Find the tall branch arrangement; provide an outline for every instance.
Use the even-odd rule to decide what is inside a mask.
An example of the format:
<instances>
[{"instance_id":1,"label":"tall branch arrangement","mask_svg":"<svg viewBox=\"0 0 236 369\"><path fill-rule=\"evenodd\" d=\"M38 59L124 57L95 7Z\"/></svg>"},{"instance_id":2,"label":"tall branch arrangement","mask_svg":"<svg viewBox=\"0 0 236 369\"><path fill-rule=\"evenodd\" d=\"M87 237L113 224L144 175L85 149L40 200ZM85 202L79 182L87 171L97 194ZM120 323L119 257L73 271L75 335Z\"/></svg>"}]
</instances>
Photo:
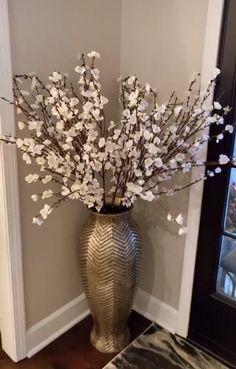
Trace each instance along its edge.
<instances>
[{"instance_id":1,"label":"tall branch arrangement","mask_svg":"<svg viewBox=\"0 0 236 369\"><path fill-rule=\"evenodd\" d=\"M143 86L136 76L130 76L120 81L120 92L121 114L119 122L107 121L104 108L109 99L102 95L99 79L99 71L95 65L95 60L101 56L93 50L86 57L82 53L79 65L74 68L79 77L77 87L68 82L68 76L55 71L49 77L49 83L45 84L36 74L15 75L14 80L14 102L9 102L15 105L20 118L18 125L19 129L27 132L26 138L1 136L1 141L16 145L21 152L23 160L28 164L37 163L38 173L28 174L25 179L28 183L41 182L48 186L42 193L32 195L33 201L47 200L37 216L33 217L33 223L41 225L52 211L67 199L80 200L90 208L94 208L98 211L106 211L108 196L113 206L130 207L138 197L148 201L156 200L161 195L171 195L176 192L221 171L221 165L227 164L230 160L225 154L220 155L213 171L209 171L193 182L177 186L172 183L166 188L165 183L170 181L178 172L187 173L194 167L204 166L208 164L200 159L201 147L212 138L218 142L223 138L225 133L233 133L233 125L224 125L224 117L229 111L228 107L222 108L219 102L208 103L208 99L214 87L218 69L205 91L200 91L200 74L196 75L190 83L184 101L180 102L177 96L173 92L166 104L158 104L157 93L148 83ZM211 138L208 132L210 125L222 125L222 132ZM182 216L174 217L168 214L168 220L175 220L180 226L179 234L184 233ZM58 183L57 190L48 187L53 182Z\"/></svg>"}]
</instances>

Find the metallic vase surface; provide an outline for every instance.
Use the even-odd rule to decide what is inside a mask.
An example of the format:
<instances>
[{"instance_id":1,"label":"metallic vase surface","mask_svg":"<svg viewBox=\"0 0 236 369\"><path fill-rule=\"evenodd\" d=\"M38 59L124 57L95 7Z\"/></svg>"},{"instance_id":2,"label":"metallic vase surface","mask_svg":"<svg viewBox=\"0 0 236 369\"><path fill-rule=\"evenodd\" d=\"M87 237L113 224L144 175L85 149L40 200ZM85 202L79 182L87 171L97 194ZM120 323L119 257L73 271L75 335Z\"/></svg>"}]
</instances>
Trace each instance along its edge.
<instances>
[{"instance_id":1,"label":"metallic vase surface","mask_svg":"<svg viewBox=\"0 0 236 369\"><path fill-rule=\"evenodd\" d=\"M104 352L119 352L128 344L130 336L127 323L132 306L133 298L138 278L141 259L141 241L138 229L130 214L130 209L117 214L102 214L94 212L90 212L89 219L85 225L81 235L80 250L80 268L84 287L93 320L93 328L90 336L92 345L99 351Z\"/></svg>"}]
</instances>

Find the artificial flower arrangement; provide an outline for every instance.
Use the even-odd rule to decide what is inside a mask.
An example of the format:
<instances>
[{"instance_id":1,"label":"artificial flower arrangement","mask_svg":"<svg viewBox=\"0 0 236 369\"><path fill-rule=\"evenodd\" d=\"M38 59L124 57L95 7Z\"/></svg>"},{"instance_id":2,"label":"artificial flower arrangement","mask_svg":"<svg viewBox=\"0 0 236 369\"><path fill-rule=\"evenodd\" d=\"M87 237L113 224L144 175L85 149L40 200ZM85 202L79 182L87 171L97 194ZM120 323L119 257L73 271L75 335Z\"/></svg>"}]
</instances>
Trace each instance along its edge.
<instances>
[{"instance_id":1,"label":"artificial flower arrangement","mask_svg":"<svg viewBox=\"0 0 236 369\"><path fill-rule=\"evenodd\" d=\"M30 165L34 162L38 165L38 173L29 174L24 178L28 183L41 182L48 187L41 193L32 195L32 201L46 201L38 214L33 219L33 223L41 225L51 212L63 202L68 199L81 201L90 208L105 212L114 209L119 211L119 207L130 207L138 197L148 202L157 199L162 195L171 195L198 182L221 172L221 165L227 164L230 160L225 154L220 154L214 170L208 171L197 179L182 186L171 184L170 180L179 172L187 173L194 168L208 164L200 159L201 148L212 138L218 142L223 138L225 133L233 133L233 125L224 125L224 117L229 111L228 107L222 108L219 102L208 103L208 99L214 87L219 70L216 71L214 76L205 90L200 91L200 74L196 75L190 83L184 101L180 102L174 92L165 104L158 104L156 91L147 83L143 86L135 75L120 80L120 98L121 110L119 122L106 121L105 109L108 99L102 95L99 79L99 71L95 65L96 59L101 57L98 52L92 51L86 55L81 55L79 65L74 68L79 77L77 87L68 82L68 75L54 71L49 77L49 83L45 84L37 75L32 73L14 76L14 99L11 103L15 105L20 118L18 125L19 129L27 132L27 138L7 136L0 136L1 141L16 145L21 152L23 160ZM168 213L167 220L176 222L179 226L179 235L185 232L182 215L174 216ZM209 136L209 129L212 124L222 126L221 132L215 136ZM26 83L30 84L28 90L22 87ZM112 200L108 207L107 197ZM170 185L166 189L165 185L168 181ZM58 186L49 186L54 182Z\"/></svg>"}]
</instances>

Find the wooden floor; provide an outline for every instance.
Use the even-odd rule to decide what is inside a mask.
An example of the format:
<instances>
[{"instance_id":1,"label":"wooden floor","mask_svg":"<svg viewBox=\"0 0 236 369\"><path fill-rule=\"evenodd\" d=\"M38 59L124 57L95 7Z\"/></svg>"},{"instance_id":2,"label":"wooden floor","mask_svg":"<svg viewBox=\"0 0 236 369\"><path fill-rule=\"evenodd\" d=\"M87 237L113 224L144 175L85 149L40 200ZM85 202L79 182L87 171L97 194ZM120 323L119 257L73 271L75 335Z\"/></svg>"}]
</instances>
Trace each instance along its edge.
<instances>
[{"instance_id":1,"label":"wooden floor","mask_svg":"<svg viewBox=\"0 0 236 369\"><path fill-rule=\"evenodd\" d=\"M4 352L0 349L0 369L101 369L116 355L112 354L102 354L95 350L91 345L89 341L89 336L92 324L91 317L88 317L52 343L47 347L30 359L26 359L18 363L13 363ZM132 336L132 340L145 330L149 326L151 322L135 312L132 312L129 324Z\"/></svg>"}]
</instances>

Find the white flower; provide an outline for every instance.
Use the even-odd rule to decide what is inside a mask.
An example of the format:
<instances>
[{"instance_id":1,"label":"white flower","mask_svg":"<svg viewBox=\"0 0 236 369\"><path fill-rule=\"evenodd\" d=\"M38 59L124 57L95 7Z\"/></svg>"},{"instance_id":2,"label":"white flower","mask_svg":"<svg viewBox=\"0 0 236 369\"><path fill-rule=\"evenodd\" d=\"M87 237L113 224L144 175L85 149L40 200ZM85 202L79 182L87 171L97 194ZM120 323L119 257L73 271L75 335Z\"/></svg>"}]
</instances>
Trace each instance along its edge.
<instances>
[{"instance_id":1,"label":"white flower","mask_svg":"<svg viewBox=\"0 0 236 369\"><path fill-rule=\"evenodd\" d=\"M19 149L20 148L23 146L24 142L21 138L18 138L16 141L16 145Z\"/></svg>"},{"instance_id":2,"label":"white flower","mask_svg":"<svg viewBox=\"0 0 236 369\"><path fill-rule=\"evenodd\" d=\"M126 187L127 185L127 189L129 192L133 192L135 194L141 194L141 193L143 189L143 187L139 185L135 184L131 182L127 182Z\"/></svg>"},{"instance_id":3,"label":"white flower","mask_svg":"<svg viewBox=\"0 0 236 369\"><path fill-rule=\"evenodd\" d=\"M62 80L62 75L56 71L54 71L50 77L49 75L49 80L54 81L52 82L57 82L61 80Z\"/></svg>"},{"instance_id":4,"label":"white flower","mask_svg":"<svg viewBox=\"0 0 236 369\"><path fill-rule=\"evenodd\" d=\"M88 112L87 113L93 108L93 104L91 102L87 101L83 106L83 107L84 112Z\"/></svg>"},{"instance_id":5,"label":"white flower","mask_svg":"<svg viewBox=\"0 0 236 369\"><path fill-rule=\"evenodd\" d=\"M224 138L224 136L221 132L218 136L217 134L216 143L217 143Z\"/></svg>"},{"instance_id":6,"label":"white flower","mask_svg":"<svg viewBox=\"0 0 236 369\"><path fill-rule=\"evenodd\" d=\"M98 132L93 129L89 129L88 134L88 141L92 141L96 140L97 136L98 136Z\"/></svg>"},{"instance_id":7,"label":"white flower","mask_svg":"<svg viewBox=\"0 0 236 369\"><path fill-rule=\"evenodd\" d=\"M68 196L70 193L70 189L67 187L66 186L62 186L62 193L61 191L62 196Z\"/></svg>"},{"instance_id":8,"label":"white flower","mask_svg":"<svg viewBox=\"0 0 236 369\"><path fill-rule=\"evenodd\" d=\"M234 127L231 125L226 125L225 127L225 131L227 131L232 134L234 131Z\"/></svg>"},{"instance_id":9,"label":"white flower","mask_svg":"<svg viewBox=\"0 0 236 369\"><path fill-rule=\"evenodd\" d=\"M215 109L217 110L221 110L222 108L221 104L220 103L215 101L214 104L213 103Z\"/></svg>"},{"instance_id":10,"label":"white flower","mask_svg":"<svg viewBox=\"0 0 236 369\"><path fill-rule=\"evenodd\" d=\"M207 171L207 175L210 177L214 177L215 175L216 174L212 171Z\"/></svg>"},{"instance_id":11,"label":"white flower","mask_svg":"<svg viewBox=\"0 0 236 369\"><path fill-rule=\"evenodd\" d=\"M105 170L108 170L112 168L112 164L110 162L106 162L105 165Z\"/></svg>"},{"instance_id":12,"label":"white flower","mask_svg":"<svg viewBox=\"0 0 236 369\"><path fill-rule=\"evenodd\" d=\"M169 221L173 221L174 220L173 216L169 213L167 215L167 220Z\"/></svg>"},{"instance_id":13,"label":"white flower","mask_svg":"<svg viewBox=\"0 0 236 369\"><path fill-rule=\"evenodd\" d=\"M80 121L75 124L75 128L80 131L81 130L83 129L83 123L84 122Z\"/></svg>"},{"instance_id":14,"label":"white flower","mask_svg":"<svg viewBox=\"0 0 236 369\"><path fill-rule=\"evenodd\" d=\"M179 235L183 235L187 233L187 227L180 227L178 233Z\"/></svg>"},{"instance_id":15,"label":"white flower","mask_svg":"<svg viewBox=\"0 0 236 369\"><path fill-rule=\"evenodd\" d=\"M22 130L24 129L25 125L25 123L19 121L18 124L19 129Z\"/></svg>"},{"instance_id":16,"label":"white flower","mask_svg":"<svg viewBox=\"0 0 236 369\"><path fill-rule=\"evenodd\" d=\"M47 159L49 168L57 168L59 163L59 159L58 158L54 152L52 152L48 155Z\"/></svg>"},{"instance_id":17,"label":"white flower","mask_svg":"<svg viewBox=\"0 0 236 369\"><path fill-rule=\"evenodd\" d=\"M140 169L136 169L135 168L134 173L136 177L141 177L142 175L142 171Z\"/></svg>"},{"instance_id":18,"label":"white flower","mask_svg":"<svg viewBox=\"0 0 236 369\"><path fill-rule=\"evenodd\" d=\"M25 164L29 164L28 165L32 163L32 161L30 157L27 153L24 152L22 156L22 159L27 163Z\"/></svg>"},{"instance_id":19,"label":"white flower","mask_svg":"<svg viewBox=\"0 0 236 369\"><path fill-rule=\"evenodd\" d=\"M151 143L149 144L148 145L148 152L151 154L155 154L153 155L157 154L158 150L158 149L155 144Z\"/></svg>"},{"instance_id":20,"label":"white flower","mask_svg":"<svg viewBox=\"0 0 236 369\"><path fill-rule=\"evenodd\" d=\"M216 116L209 116L208 118L207 116L206 123L207 123L211 124L216 122L217 120Z\"/></svg>"},{"instance_id":21,"label":"white flower","mask_svg":"<svg viewBox=\"0 0 236 369\"><path fill-rule=\"evenodd\" d=\"M53 193L53 192L50 188L49 190L45 190L42 195L42 199L46 199L52 197Z\"/></svg>"},{"instance_id":22,"label":"white flower","mask_svg":"<svg viewBox=\"0 0 236 369\"><path fill-rule=\"evenodd\" d=\"M48 97L49 102L53 104L54 102L54 98L57 98L59 93L58 94L58 90L55 86L50 89L50 94L52 95L49 99Z\"/></svg>"},{"instance_id":23,"label":"white flower","mask_svg":"<svg viewBox=\"0 0 236 369\"><path fill-rule=\"evenodd\" d=\"M183 225L183 221L184 221L182 214L179 214L175 219L175 220L181 227Z\"/></svg>"},{"instance_id":24,"label":"white flower","mask_svg":"<svg viewBox=\"0 0 236 369\"><path fill-rule=\"evenodd\" d=\"M99 53L95 51L92 51L88 53L87 56L91 58L100 58L100 54Z\"/></svg>"},{"instance_id":25,"label":"white flower","mask_svg":"<svg viewBox=\"0 0 236 369\"><path fill-rule=\"evenodd\" d=\"M161 168L163 164L163 162L161 158L156 158L155 161L155 163L154 163L157 168Z\"/></svg>"},{"instance_id":26,"label":"white flower","mask_svg":"<svg viewBox=\"0 0 236 369\"><path fill-rule=\"evenodd\" d=\"M177 131L177 127L173 125L172 125L170 126L169 127L169 131L173 134Z\"/></svg>"},{"instance_id":27,"label":"white flower","mask_svg":"<svg viewBox=\"0 0 236 369\"><path fill-rule=\"evenodd\" d=\"M116 129L115 128L113 137L115 140L118 139L119 135L120 135L121 131L120 129Z\"/></svg>"},{"instance_id":28,"label":"white flower","mask_svg":"<svg viewBox=\"0 0 236 369\"><path fill-rule=\"evenodd\" d=\"M147 130L145 130L143 134L143 135L145 139L145 140L149 141L153 136L153 134Z\"/></svg>"},{"instance_id":29,"label":"white flower","mask_svg":"<svg viewBox=\"0 0 236 369\"><path fill-rule=\"evenodd\" d=\"M227 164L230 160L227 155L221 154L219 156L219 164L223 165Z\"/></svg>"},{"instance_id":30,"label":"white flower","mask_svg":"<svg viewBox=\"0 0 236 369\"><path fill-rule=\"evenodd\" d=\"M222 169L219 167L218 166L215 170L216 175L217 174L222 172Z\"/></svg>"},{"instance_id":31,"label":"white flower","mask_svg":"<svg viewBox=\"0 0 236 369\"><path fill-rule=\"evenodd\" d=\"M35 224L39 225L40 227L43 223L43 221L41 217L34 217L32 223Z\"/></svg>"},{"instance_id":32,"label":"white flower","mask_svg":"<svg viewBox=\"0 0 236 369\"><path fill-rule=\"evenodd\" d=\"M131 108L133 106L136 105L137 101L138 93L137 89L136 91L132 91L129 96L129 104Z\"/></svg>"},{"instance_id":33,"label":"white flower","mask_svg":"<svg viewBox=\"0 0 236 369\"><path fill-rule=\"evenodd\" d=\"M45 178L42 179L42 183L45 184L51 181L52 179L52 175L46 175Z\"/></svg>"},{"instance_id":34,"label":"white flower","mask_svg":"<svg viewBox=\"0 0 236 369\"><path fill-rule=\"evenodd\" d=\"M180 113L182 109L182 107L180 104L178 107L177 105L174 109L174 112L175 116L178 116Z\"/></svg>"},{"instance_id":35,"label":"white flower","mask_svg":"<svg viewBox=\"0 0 236 369\"><path fill-rule=\"evenodd\" d=\"M141 198L147 201L151 201L150 202L154 200L155 198L154 193L153 195L152 191L149 190L143 194L141 194Z\"/></svg>"},{"instance_id":36,"label":"white flower","mask_svg":"<svg viewBox=\"0 0 236 369\"><path fill-rule=\"evenodd\" d=\"M130 116L130 110L128 109L124 109L122 113L125 118L129 118Z\"/></svg>"},{"instance_id":37,"label":"white flower","mask_svg":"<svg viewBox=\"0 0 236 369\"><path fill-rule=\"evenodd\" d=\"M154 133L160 133L161 130L159 126L155 125L153 125L152 128Z\"/></svg>"},{"instance_id":38,"label":"white flower","mask_svg":"<svg viewBox=\"0 0 236 369\"><path fill-rule=\"evenodd\" d=\"M75 106L79 103L79 99L75 97L72 97L70 100L70 104L73 108Z\"/></svg>"},{"instance_id":39,"label":"white flower","mask_svg":"<svg viewBox=\"0 0 236 369\"><path fill-rule=\"evenodd\" d=\"M30 183L35 182L39 179L39 175L37 174L29 174L29 175L25 177L26 182Z\"/></svg>"},{"instance_id":40,"label":"white flower","mask_svg":"<svg viewBox=\"0 0 236 369\"><path fill-rule=\"evenodd\" d=\"M86 69L82 66L79 65L75 67L75 72L80 74L84 74L86 70L84 70Z\"/></svg>"},{"instance_id":41,"label":"white flower","mask_svg":"<svg viewBox=\"0 0 236 369\"><path fill-rule=\"evenodd\" d=\"M134 142L137 143L138 143L141 137L141 132L139 131L135 133L133 137L134 138Z\"/></svg>"},{"instance_id":42,"label":"white flower","mask_svg":"<svg viewBox=\"0 0 236 369\"><path fill-rule=\"evenodd\" d=\"M108 98L104 97L106 96L101 96L101 102L102 106L108 103L109 102Z\"/></svg>"},{"instance_id":43,"label":"white flower","mask_svg":"<svg viewBox=\"0 0 236 369\"><path fill-rule=\"evenodd\" d=\"M84 144L83 147L85 152L90 152L92 149L91 145L87 144Z\"/></svg>"},{"instance_id":44,"label":"white flower","mask_svg":"<svg viewBox=\"0 0 236 369\"><path fill-rule=\"evenodd\" d=\"M150 84L148 83L145 84L145 89L147 92L148 94L150 92L151 88Z\"/></svg>"},{"instance_id":45,"label":"white flower","mask_svg":"<svg viewBox=\"0 0 236 369\"><path fill-rule=\"evenodd\" d=\"M40 103L41 102L43 102L43 97L44 99L43 95L40 95L40 94L36 96L36 101Z\"/></svg>"},{"instance_id":46,"label":"white flower","mask_svg":"<svg viewBox=\"0 0 236 369\"><path fill-rule=\"evenodd\" d=\"M92 165L93 170L97 172L101 171L102 167L102 166L101 162L97 161L95 161Z\"/></svg>"},{"instance_id":47,"label":"white flower","mask_svg":"<svg viewBox=\"0 0 236 369\"><path fill-rule=\"evenodd\" d=\"M130 76L127 81L128 86L129 85L132 85L135 81L136 77L133 75L134 76Z\"/></svg>"},{"instance_id":48,"label":"white flower","mask_svg":"<svg viewBox=\"0 0 236 369\"><path fill-rule=\"evenodd\" d=\"M43 122L41 121L30 121L29 126L28 124L28 129L31 130L40 130L42 126Z\"/></svg>"},{"instance_id":49,"label":"white flower","mask_svg":"<svg viewBox=\"0 0 236 369\"><path fill-rule=\"evenodd\" d=\"M227 107L223 107L225 108L223 109L225 114L228 114L231 110L232 109L228 106L225 106Z\"/></svg>"},{"instance_id":50,"label":"white flower","mask_svg":"<svg viewBox=\"0 0 236 369\"><path fill-rule=\"evenodd\" d=\"M221 116L217 119L217 124L222 125L224 124L224 118L225 117Z\"/></svg>"},{"instance_id":51,"label":"white flower","mask_svg":"<svg viewBox=\"0 0 236 369\"><path fill-rule=\"evenodd\" d=\"M177 166L177 163L175 159L171 159L169 163L170 163L170 168L173 169L177 168L178 164Z\"/></svg>"},{"instance_id":52,"label":"white flower","mask_svg":"<svg viewBox=\"0 0 236 369\"><path fill-rule=\"evenodd\" d=\"M63 144L62 146L63 150L65 150L66 151L71 149L71 146L70 145L66 143L67 144ZM53 166L55 166L54 164ZM56 161L55 162L56 164Z\"/></svg>"},{"instance_id":53,"label":"white flower","mask_svg":"<svg viewBox=\"0 0 236 369\"><path fill-rule=\"evenodd\" d=\"M51 141L47 139L42 143L47 146L51 145Z\"/></svg>"},{"instance_id":54,"label":"white flower","mask_svg":"<svg viewBox=\"0 0 236 369\"><path fill-rule=\"evenodd\" d=\"M62 121L58 121L56 124L56 126L57 130L62 131L64 128L64 122Z\"/></svg>"},{"instance_id":55,"label":"white flower","mask_svg":"<svg viewBox=\"0 0 236 369\"><path fill-rule=\"evenodd\" d=\"M114 121L110 121L110 123L108 129L109 131L113 129L115 126L115 125Z\"/></svg>"},{"instance_id":56,"label":"white flower","mask_svg":"<svg viewBox=\"0 0 236 369\"><path fill-rule=\"evenodd\" d=\"M183 163L182 165L183 169L183 173L187 173L191 170L192 166L191 162L186 162L188 163Z\"/></svg>"},{"instance_id":57,"label":"white flower","mask_svg":"<svg viewBox=\"0 0 236 369\"><path fill-rule=\"evenodd\" d=\"M43 219L47 219L48 215L52 212L52 208L47 204L45 204L43 208L43 209L40 210L40 213Z\"/></svg>"},{"instance_id":58,"label":"white flower","mask_svg":"<svg viewBox=\"0 0 236 369\"><path fill-rule=\"evenodd\" d=\"M104 147L105 143L105 138L103 137L102 136L99 140L98 144L99 148L100 148Z\"/></svg>"},{"instance_id":59,"label":"white flower","mask_svg":"<svg viewBox=\"0 0 236 369\"><path fill-rule=\"evenodd\" d=\"M31 199L36 202L37 200L38 202L38 195L34 194L31 196Z\"/></svg>"},{"instance_id":60,"label":"white flower","mask_svg":"<svg viewBox=\"0 0 236 369\"><path fill-rule=\"evenodd\" d=\"M146 158L144 164L145 162L145 168L149 168L153 163L154 162L153 159L152 160L149 156L147 159Z\"/></svg>"},{"instance_id":61,"label":"white flower","mask_svg":"<svg viewBox=\"0 0 236 369\"><path fill-rule=\"evenodd\" d=\"M167 105L163 104L159 106L157 104L156 109L159 113L164 114L166 110L166 106Z\"/></svg>"},{"instance_id":62,"label":"white flower","mask_svg":"<svg viewBox=\"0 0 236 369\"><path fill-rule=\"evenodd\" d=\"M185 154L179 153L175 156L176 161L180 162L184 160L185 158Z\"/></svg>"}]
</instances>

